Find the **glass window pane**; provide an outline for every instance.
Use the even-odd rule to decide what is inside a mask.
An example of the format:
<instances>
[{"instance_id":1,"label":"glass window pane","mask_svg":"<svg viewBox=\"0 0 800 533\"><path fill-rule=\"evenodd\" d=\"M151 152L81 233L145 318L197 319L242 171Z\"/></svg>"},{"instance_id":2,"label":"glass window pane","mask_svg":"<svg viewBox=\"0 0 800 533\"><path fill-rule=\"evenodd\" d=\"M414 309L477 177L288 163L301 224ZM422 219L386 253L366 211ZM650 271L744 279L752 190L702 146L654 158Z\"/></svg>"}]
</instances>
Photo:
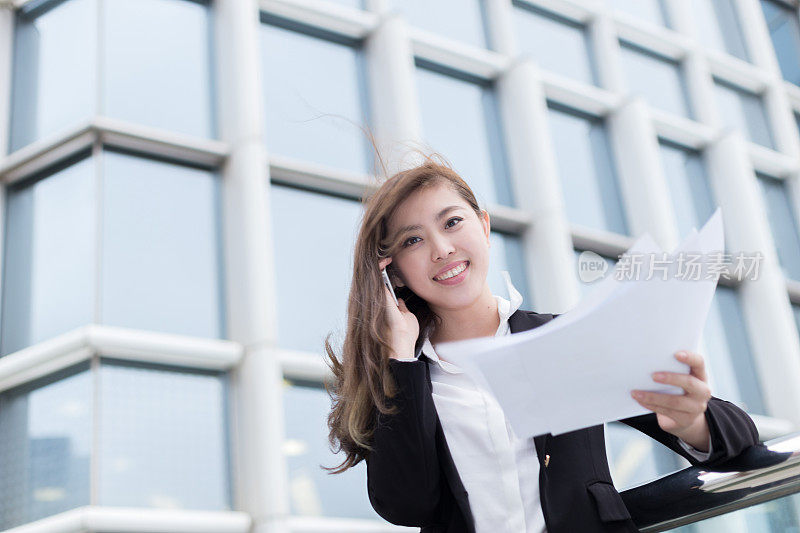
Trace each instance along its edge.
<instances>
[{"instance_id":1,"label":"glass window pane","mask_svg":"<svg viewBox=\"0 0 800 533\"><path fill-rule=\"evenodd\" d=\"M224 375L210 372L188 372L149 367L139 364L113 364L105 363L101 366L100 389L99 505L147 507L178 509L231 510L228 474L226 412L226 388Z\"/></svg>"},{"instance_id":2,"label":"glass window pane","mask_svg":"<svg viewBox=\"0 0 800 533\"><path fill-rule=\"evenodd\" d=\"M673 472L681 468L683 464L689 465L679 455L663 446L655 440L633 428L620 422L613 422L605 425L606 448L610 468L615 487L620 491L655 479Z\"/></svg>"},{"instance_id":3,"label":"glass window pane","mask_svg":"<svg viewBox=\"0 0 800 533\"><path fill-rule=\"evenodd\" d=\"M365 124L366 93L360 51L354 47L268 24L261 24L262 82L264 93L266 143L270 152L340 169L368 173L371 159L366 136L359 128Z\"/></svg>"},{"instance_id":4,"label":"glass window pane","mask_svg":"<svg viewBox=\"0 0 800 533\"><path fill-rule=\"evenodd\" d=\"M584 250L573 249L573 254L575 262L574 275L579 285L580 295L581 299L586 298L604 278L612 276L616 263L616 258L610 258L599 254L588 256L582 263L581 256L584 252ZM605 272L595 278L591 271L588 270L593 262L598 256L607 264L607 268ZM586 281L581 278L581 267L585 270L583 275ZM591 256L592 262L588 261Z\"/></svg>"},{"instance_id":5,"label":"glass window pane","mask_svg":"<svg viewBox=\"0 0 800 533\"><path fill-rule=\"evenodd\" d=\"M665 7L662 0L610 0L611 5L617 10L630 14L644 21L663 26L668 26L668 22Z\"/></svg>"},{"instance_id":6,"label":"glass window pane","mask_svg":"<svg viewBox=\"0 0 800 533\"><path fill-rule=\"evenodd\" d=\"M3 530L90 503L90 458L92 450L92 381L87 362L0 394L0 495L0 526Z\"/></svg>"},{"instance_id":7,"label":"glass window pane","mask_svg":"<svg viewBox=\"0 0 800 533\"><path fill-rule=\"evenodd\" d=\"M766 113L760 96L750 93L719 80L715 80L715 87L719 113L725 127L740 129L746 139L770 148L774 147Z\"/></svg>"},{"instance_id":8,"label":"glass window pane","mask_svg":"<svg viewBox=\"0 0 800 533\"><path fill-rule=\"evenodd\" d=\"M102 267L102 323L111 325L205 337L217 338L223 336L219 222L219 180L215 174L208 171L110 152L103 154L104 180Z\"/></svg>"},{"instance_id":9,"label":"glass window pane","mask_svg":"<svg viewBox=\"0 0 800 533\"><path fill-rule=\"evenodd\" d=\"M800 22L798 21L797 8L792 8L776 0L761 0L761 5L783 77L790 82L800 85Z\"/></svg>"},{"instance_id":10,"label":"glass window pane","mask_svg":"<svg viewBox=\"0 0 800 533\"><path fill-rule=\"evenodd\" d=\"M697 24L698 37L704 45L715 50L722 51L744 60L749 60L734 0L695 0L689 3L693 9L694 19Z\"/></svg>"},{"instance_id":11,"label":"glass window pane","mask_svg":"<svg viewBox=\"0 0 800 533\"><path fill-rule=\"evenodd\" d=\"M792 308L797 328L799 333L800 333L800 303L792 303Z\"/></svg>"},{"instance_id":12,"label":"glass window pane","mask_svg":"<svg viewBox=\"0 0 800 533\"><path fill-rule=\"evenodd\" d=\"M548 116L549 124L555 151L568 220L573 223L624 234L628 232L617 179L604 124L602 120L567 111L551 105Z\"/></svg>"},{"instance_id":13,"label":"glass window pane","mask_svg":"<svg viewBox=\"0 0 800 533\"><path fill-rule=\"evenodd\" d=\"M94 60L97 46L96 33L91 30L97 26L96 18L97 8L96 0L72 0L67 2L52 2L42 7L22 8L18 11L15 32L10 145L12 151L34 141L92 116L95 112L96 90L96 64ZM41 6L39 1L28 5Z\"/></svg>"},{"instance_id":14,"label":"glass window pane","mask_svg":"<svg viewBox=\"0 0 800 533\"><path fill-rule=\"evenodd\" d=\"M289 488L290 512L295 515L361 518L384 520L375 513L369 501L365 487L366 475L366 465L364 461L340 474L332 475L320 467L336 467L344 458L344 453L334 455L329 449L328 438L327 417L331 407L331 400L325 389L320 386L301 385L290 380L284 380L283 397L286 439L283 448L289 470Z\"/></svg>"},{"instance_id":15,"label":"glass window pane","mask_svg":"<svg viewBox=\"0 0 800 533\"><path fill-rule=\"evenodd\" d=\"M652 107L689 118L692 116L680 66L677 62L650 53L626 43L621 43L620 47L622 64L625 71L630 93L642 95Z\"/></svg>"},{"instance_id":16,"label":"glass window pane","mask_svg":"<svg viewBox=\"0 0 800 533\"><path fill-rule=\"evenodd\" d=\"M761 188L774 242L781 267L786 277L795 280L800 280L800 238L794 213L785 183L781 180L775 179L769 176L757 173L758 181Z\"/></svg>"},{"instance_id":17,"label":"glass window pane","mask_svg":"<svg viewBox=\"0 0 800 533\"><path fill-rule=\"evenodd\" d=\"M515 236L502 234L497 232L490 232L490 267L487 278L492 294L510 300L505 281L501 273L504 269L508 271L512 284L524 298L519 309L534 310L535 306L531 299L529 291L522 244L521 239Z\"/></svg>"},{"instance_id":18,"label":"glass window pane","mask_svg":"<svg viewBox=\"0 0 800 533\"><path fill-rule=\"evenodd\" d=\"M673 208L676 216L680 237L686 236L692 228L700 228L713 213L716 207L707 177L701 155L694 151L685 149L662 141L660 147L661 160L671 197Z\"/></svg>"},{"instance_id":19,"label":"glass window pane","mask_svg":"<svg viewBox=\"0 0 800 533\"><path fill-rule=\"evenodd\" d=\"M596 84L596 79L590 47L584 26L531 7L527 4L521 2L515 4L514 17L517 41L522 55L530 57L544 69L590 84Z\"/></svg>"},{"instance_id":20,"label":"glass window pane","mask_svg":"<svg viewBox=\"0 0 800 533\"><path fill-rule=\"evenodd\" d=\"M437 0L432 2L424 0L389 0L392 8L400 12L407 18L409 25L434 33L441 36L479 47L488 47L488 38L484 23L483 4L485 0Z\"/></svg>"},{"instance_id":21,"label":"glass window pane","mask_svg":"<svg viewBox=\"0 0 800 533\"><path fill-rule=\"evenodd\" d=\"M271 186L271 208L276 271L278 316L278 342L281 347L320 353L324 351L324 338L329 331L344 332L346 324L345 319L352 272L353 249L363 206L358 202L281 186ZM307 314L309 305L314 306L318 319L312 322L296 319Z\"/></svg>"},{"instance_id":22,"label":"glass window pane","mask_svg":"<svg viewBox=\"0 0 800 533\"><path fill-rule=\"evenodd\" d=\"M497 105L491 87L484 84L464 80L424 68L416 68L416 79L421 108L424 141L433 149L450 161L457 172L469 183L481 205L493 202L512 206L512 196L506 170Z\"/></svg>"},{"instance_id":23,"label":"glass window pane","mask_svg":"<svg viewBox=\"0 0 800 533\"><path fill-rule=\"evenodd\" d=\"M94 321L95 269L95 165L92 159L86 158L76 163L68 163L38 179L10 186L7 192L3 289L2 332L0 336L0 354L7 354Z\"/></svg>"},{"instance_id":24,"label":"glass window pane","mask_svg":"<svg viewBox=\"0 0 800 533\"><path fill-rule=\"evenodd\" d=\"M764 409L757 372L754 363L738 293L734 288L718 285L711 306L703 334L703 338L707 352L703 354L709 374L712 395L735 403L750 413L767 414Z\"/></svg>"},{"instance_id":25,"label":"glass window pane","mask_svg":"<svg viewBox=\"0 0 800 533\"><path fill-rule=\"evenodd\" d=\"M113 117L188 134L208 137L213 135L211 81L211 25L207 4L189 0L116 0L103 4L103 75L104 112Z\"/></svg>"}]
</instances>

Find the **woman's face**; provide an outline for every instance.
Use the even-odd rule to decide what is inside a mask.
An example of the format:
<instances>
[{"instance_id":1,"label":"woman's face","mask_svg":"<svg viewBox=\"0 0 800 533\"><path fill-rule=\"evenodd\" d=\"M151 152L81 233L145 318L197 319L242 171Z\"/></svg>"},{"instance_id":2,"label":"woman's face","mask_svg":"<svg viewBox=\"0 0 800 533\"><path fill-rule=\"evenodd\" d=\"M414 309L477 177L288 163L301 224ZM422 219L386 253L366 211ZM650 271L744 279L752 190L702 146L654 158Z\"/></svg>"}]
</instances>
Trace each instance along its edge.
<instances>
[{"instance_id":1,"label":"woman's face","mask_svg":"<svg viewBox=\"0 0 800 533\"><path fill-rule=\"evenodd\" d=\"M434 309L457 309L473 303L485 290L489 261L489 236L490 232L489 215L485 211L480 219L464 200L446 184L440 184L414 193L400 204L388 224L389 235L401 242L401 248L393 257L391 265L400 273L401 285L406 285ZM437 277L440 273L444 274L466 262L466 270L447 280L440 281Z\"/></svg>"}]
</instances>

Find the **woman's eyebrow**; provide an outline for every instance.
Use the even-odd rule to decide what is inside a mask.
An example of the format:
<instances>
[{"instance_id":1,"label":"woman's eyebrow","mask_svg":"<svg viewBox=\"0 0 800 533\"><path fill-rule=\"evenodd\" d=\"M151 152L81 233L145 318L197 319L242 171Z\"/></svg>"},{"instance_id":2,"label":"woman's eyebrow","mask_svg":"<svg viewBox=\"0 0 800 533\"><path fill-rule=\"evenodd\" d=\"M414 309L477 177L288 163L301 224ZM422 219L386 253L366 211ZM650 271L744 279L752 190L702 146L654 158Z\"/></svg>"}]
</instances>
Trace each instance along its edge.
<instances>
[{"instance_id":1,"label":"woman's eyebrow","mask_svg":"<svg viewBox=\"0 0 800 533\"><path fill-rule=\"evenodd\" d=\"M458 209L463 209L463 206L457 205L451 205L441 210L436 216L434 220L437 221L441 219L445 216L451 211ZM401 228L396 232L396 236L399 236L407 232L417 230L422 228L422 226L418 224L413 225L408 225Z\"/></svg>"}]
</instances>

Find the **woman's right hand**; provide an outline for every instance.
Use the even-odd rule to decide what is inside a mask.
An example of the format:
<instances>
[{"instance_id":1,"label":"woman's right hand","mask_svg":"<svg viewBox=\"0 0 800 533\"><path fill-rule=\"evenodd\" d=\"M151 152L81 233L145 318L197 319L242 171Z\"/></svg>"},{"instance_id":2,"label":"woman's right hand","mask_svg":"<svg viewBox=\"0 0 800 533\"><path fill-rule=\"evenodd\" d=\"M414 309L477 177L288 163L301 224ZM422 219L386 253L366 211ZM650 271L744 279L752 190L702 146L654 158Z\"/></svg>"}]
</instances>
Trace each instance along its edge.
<instances>
[{"instance_id":1,"label":"woman's right hand","mask_svg":"<svg viewBox=\"0 0 800 533\"><path fill-rule=\"evenodd\" d=\"M403 298L397 297L398 305L395 304L388 287L383 284L383 289L389 324L391 329L390 336L393 349L390 357L396 359L414 359L414 352L415 344L419 334L419 323L415 315L407 309ZM379 271L391 263L392 257L379 260Z\"/></svg>"}]
</instances>

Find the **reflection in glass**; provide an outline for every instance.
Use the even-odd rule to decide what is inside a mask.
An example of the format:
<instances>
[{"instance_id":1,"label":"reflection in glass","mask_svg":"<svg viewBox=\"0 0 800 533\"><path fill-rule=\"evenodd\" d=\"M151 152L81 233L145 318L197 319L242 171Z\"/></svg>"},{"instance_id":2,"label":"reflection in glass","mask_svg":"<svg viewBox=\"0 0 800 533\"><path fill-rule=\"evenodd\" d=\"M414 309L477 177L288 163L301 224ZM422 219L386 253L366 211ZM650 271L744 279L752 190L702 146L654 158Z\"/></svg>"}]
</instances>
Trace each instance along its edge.
<instances>
[{"instance_id":1,"label":"reflection in glass","mask_svg":"<svg viewBox=\"0 0 800 533\"><path fill-rule=\"evenodd\" d=\"M615 170L603 120L566 110L558 106L550 105L548 117L568 219L572 223L624 234L628 232Z\"/></svg>"},{"instance_id":2,"label":"reflection in glass","mask_svg":"<svg viewBox=\"0 0 800 533\"><path fill-rule=\"evenodd\" d=\"M522 242L518 237L494 232L490 232L490 267L487 278L492 294L499 296L510 301L512 296L508 294L505 281L501 273L504 269L508 271L512 284L522 296L523 300L519 309L534 310L535 306L530 297L526 272ZM539 310L539 312L547 312L547 310Z\"/></svg>"},{"instance_id":3,"label":"reflection in glass","mask_svg":"<svg viewBox=\"0 0 800 533\"><path fill-rule=\"evenodd\" d=\"M90 503L90 456L92 452L92 382L87 362L47 377L4 392L0 396L0 495L0 529L4 530L32 521Z\"/></svg>"},{"instance_id":4,"label":"reflection in glass","mask_svg":"<svg viewBox=\"0 0 800 533\"><path fill-rule=\"evenodd\" d=\"M514 17L517 41L522 55L530 56L544 69L590 84L596 84L596 79L590 46L586 33L586 28L582 25L535 8L524 2L515 2Z\"/></svg>"},{"instance_id":5,"label":"reflection in glass","mask_svg":"<svg viewBox=\"0 0 800 533\"><path fill-rule=\"evenodd\" d=\"M366 136L359 128L366 124L366 92L361 54L354 43L329 35L317 37L265 23L261 27L261 58L264 95L266 141L269 152L340 169L358 172L368 172L371 159Z\"/></svg>"},{"instance_id":6,"label":"reflection in glass","mask_svg":"<svg viewBox=\"0 0 800 533\"><path fill-rule=\"evenodd\" d=\"M103 90L104 112L110 116L150 126L168 129L187 134L208 137L213 136L211 80L211 21L208 7L204 2L188 0L116 0L103 3ZM77 62L71 57L70 68Z\"/></svg>"},{"instance_id":7,"label":"reflection in glass","mask_svg":"<svg viewBox=\"0 0 800 533\"><path fill-rule=\"evenodd\" d=\"M70 161L50 171L45 175L10 186L7 191L3 287L2 330L0 334L0 355L5 355L94 321L95 279L96 268L95 247L95 166L92 159L86 158L78 162Z\"/></svg>"},{"instance_id":8,"label":"reflection in glass","mask_svg":"<svg viewBox=\"0 0 800 533\"><path fill-rule=\"evenodd\" d=\"M716 533L720 532L763 533L785 533L800 531L800 520L798 520L798 509L800 505L800 495L795 494L714 517L705 519L700 522L670 530L669 533Z\"/></svg>"},{"instance_id":9,"label":"reflection in glass","mask_svg":"<svg viewBox=\"0 0 800 533\"><path fill-rule=\"evenodd\" d=\"M186 371L148 367L134 363L114 364L103 362L100 374L100 440L98 496L100 505L184 509L231 510L227 462L226 391L224 375L216 372Z\"/></svg>"},{"instance_id":10,"label":"reflection in glass","mask_svg":"<svg viewBox=\"0 0 800 533\"><path fill-rule=\"evenodd\" d=\"M273 185L270 191L274 249L276 261L277 296L278 316L278 342L281 347L320 353L324 350L324 337L330 331L345 332L345 319L351 281L353 250L362 208L358 202L282 186ZM316 319L311 321L301 319L308 314L309 306L314 306Z\"/></svg>"},{"instance_id":11,"label":"reflection in glass","mask_svg":"<svg viewBox=\"0 0 800 533\"><path fill-rule=\"evenodd\" d=\"M416 68L416 78L422 116L423 138L427 145L447 158L456 170L474 191L480 205L491 203L513 205L505 162L499 115L492 87L476 80L470 81L424 68Z\"/></svg>"},{"instance_id":12,"label":"reflection in glass","mask_svg":"<svg viewBox=\"0 0 800 533\"><path fill-rule=\"evenodd\" d=\"M734 288L718 284L703 333L703 339L707 352L703 354L710 380L712 394L717 397L734 403L750 413L766 414L763 404L758 376L753 359L747 330L741 308L738 291Z\"/></svg>"},{"instance_id":13,"label":"reflection in glass","mask_svg":"<svg viewBox=\"0 0 800 533\"><path fill-rule=\"evenodd\" d=\"M290 512L294 515L360 518L383 520L375 513L369 501L365 487L366 465L364 461L340 474L331 475L320 466L334 467L344 459L344 453L333 454L329 447L326 420L331 407L330 397L322 386L283 380L283 397L285 428L285 440L283 446L289 473L289 490Z\"/></svg>"},{"instance_id":14,"label":"reflection in glass","mask_svg":"<svg viewBox=\"0 0 800 533\"><path fill-rule=\"evenodd\" d=\"M620 47L622 64L625 71L630 93L642 95L650 106L688 118L692 116L687 93L679 64L674 61L644 50L627 43L621 43Z\"/></svg>"},{"instance_id":15,"label":"reflection in glass","mask_svg":"<svg viewBox=\"0 0 800 533\"><path fill-rule=\"evenodd\" d=\"M697 25L698 36L705 47L727 53L746 61L749 60L736 7L735 0L695 0L690 2Z\"/></svg>"},{"instance_id":16,"label":"reflection in glass","mask_svg":"<svg viewBox=\"0 0 800 533\"><path fill-rule=\"evenodd\" d=\"M760 96L731 85L715 78L715 88L718 104L719 114L725 126L741 130L746 139L770 148L774 147L765 110Z\"/></svg>"},{"instance_id":17,"label":"reflection in glass","mask_svg":"<svg viewBox=\"0 0 800 533\"><path fill-rule=\"evenodd\" d=\"M18 11L14 37L14 49L10 147L12 151L34 141L89 118L95 113L96 87L96 64L94 60L97 46L96 33L91 30L97 26L97 0L71 0L67 2L51 2L43 6L41 2L32 2ZM134 42L138 43L142 40L137 37Z\"/></svg>"},{"instance_id":18,"label":"reflection in glass","mask_svg":"<svg viewBox=\"0 0 800 533\"><path fill-rule=\"evenodd\" d=\"M389 0L391 7L405 16L411 26L426 30L441 36L475 46L487 48L489 40L484 23L483 5L486 0L437 0L432 2L424 0Z\"/></svg>"},{"instance_id":19,"label":"reflection in glass","mask_svg":"<svg viewBox=\"0 0 800 533\"><path fill-rule=\"evenodd\" d=\"M663 0L609 0L614 9L625 12L644 21L663 26L668 26L668 18Z\"/></svg>"},{"instance_id":20,"label":"reflection in glass","mask_svg":"<svg viewBox=\"0 0 800 533\"><path fill-rule=\"evenodd\" d=\"M713 213L716 207L707 177L701 155L697 152L662 141L660 145L661 161L664 171L678 225L679 234L681 238L687 235L692 228L701 228Z\"/></svg>"},{"instance_id":21,"label":"reflection in glass","mask_svg":"<svg viewBox=\"0 0 800 533\"><path fill-rule=\"evenodd\" d=\"M103 157L104 183L102 263L102 323L111 325L205 337L220 338L223 334L223 321L221 279L221 253L219 249L219 185L217 176L208 171L106 151Z\"/></svg>"},{"instance_id":22,"label":"reflection in glass","mask_svg":"<svg viewBox=\"0 0 800 533\"><path fill-rule=\"evenodd\" d=\"M757 172L758 180L762 193L767 214L772 232L773 240L778 256L781 267L786 277L795 280L800 280L800 236L798 232L796 220L786 185L783 181Z\"/></svg>"},{"instance_id":23,"label":"reflection in glass","mask_svg":"<svg viewBox=\"0 0 800 533\"><path fill-rule=\"evenodd\" d=\"M782 74L785 79L800 86L800 25L796 7L791 7L778 0L761 0L761 5Z\"/></svg>"}]
</instances>

